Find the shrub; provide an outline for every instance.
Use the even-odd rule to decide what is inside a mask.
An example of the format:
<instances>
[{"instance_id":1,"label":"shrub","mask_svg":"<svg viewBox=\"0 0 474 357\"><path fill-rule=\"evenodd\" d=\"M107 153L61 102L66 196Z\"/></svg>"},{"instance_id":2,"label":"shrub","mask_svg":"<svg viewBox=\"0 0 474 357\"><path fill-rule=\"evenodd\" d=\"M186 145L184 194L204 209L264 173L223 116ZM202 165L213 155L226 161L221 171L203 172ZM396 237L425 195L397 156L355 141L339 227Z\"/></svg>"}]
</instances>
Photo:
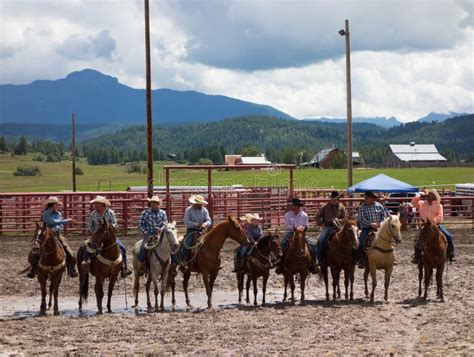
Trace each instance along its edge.
<instances>
[{"instance_id":1,"label":"shrub","mask_svg":"<svg viewBox=\"0 0 474 357\"><path fill-rule=\"evenodd\" d=\"M14 176L34 176L41 175L41 173L39 167L35 166L36 167L24 167L18 166L16 171L14 174Z\"/></svg>"},{"instance_id":2,"label":"shrub","mask_svg":"<svg viewBox=\"0 0 474 357\"><path fill-rule=\"evenodd\" d=\"M142 169L139 162L129 162L131 163L127 163L125 167L125 171L128 173L141 173L142 171Z\"/></svg>"},{"instance_id":3,"label":"shrub","mask_svg":"<svg viewBox=\"0 0 474 357\"><path fill-rule=\"evenodd\" d=\"M61 161L61 158L54 154L48 154L46 158L46 162L48 162L52 163Z\"/></svg>"},{"instance_id":4,"label":"shrub","mask_svg":"<svg viewBox=\"0 0 474 357\"><path fill-rule=\"evenodd\" d=\"M45 161L46 157L42 154L39 153L35 155L32 160L34 161L43 162Z\"/></svg>"},{"instance_id":5,"label":"shrub","mask_svg":"<svg viewBox=\"0 0 474 357\"><path fill-rule=\"evenodd\" d=\"M201 165L211 165L214 163L209 159L205 158L201 158L200 160L199 158L198 164Z\"/></svg>"},{"instance_id":6,"label":"shrub","mask_svg":"<svg viewBox=\"0 0 474 357\"><path fill-rule=\"evenodd\" d=\"M84 174L83 170L79 167L76 167L75 170L75 174L78 175L84 175Z\"/></svg>"}]
</instances>

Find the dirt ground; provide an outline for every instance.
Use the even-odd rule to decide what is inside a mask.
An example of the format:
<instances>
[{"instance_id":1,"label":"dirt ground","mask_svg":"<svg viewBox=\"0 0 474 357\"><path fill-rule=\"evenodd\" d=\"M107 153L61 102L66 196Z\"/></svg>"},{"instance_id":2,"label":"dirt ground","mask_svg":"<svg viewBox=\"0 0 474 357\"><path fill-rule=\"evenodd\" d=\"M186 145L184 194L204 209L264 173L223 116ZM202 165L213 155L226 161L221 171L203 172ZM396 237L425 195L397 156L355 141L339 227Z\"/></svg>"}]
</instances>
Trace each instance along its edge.
<instances>
[{"instance_id":1,"label":"dirt ground","mask_svg":"<svg viewBox=\"0 0 474 357\"><path fill-rule=\"evenodd\" d=\"M232 271L232 253L236 245L232 242L226 243L223 250L223 266L216 281L213 310L205 310L205 296L200 278L191 278L191 299L195 309L185 309L182 291L177 292L178 306L174 312L169 309L170 295L166 297L167 312L163 313L149 313L144 309L132 310L131 279L127 277L128 309L124 306L124 282L120 281L115 291L112 306L116 313L96 316L95 298L93 290L85 314L81 316L77 311L78 281L65 277L60 288L60 316L37 317L40 300L38 281L15 276L26 264L30 237L0 237L0 354L18 353L23 354L91 354L140 353L179 354L198 353L221 354L302 354L307 355L330 354L419 354L431 353L474 355L474 230L453 230L458 250L458 261L448 267L447 280L445 275L445 303L438 302L431 287L427 303L417 300L417 269L410 262L415 231L403 232L404 241L396 250L397 262L392 277L388 303L383 302L383 273L378 274L379 284L376 290L376 304L369 304L363 295L363 279L361 270L357 270L353 302L338 301L326 303L324 285L316 276L311 276L307 286L307 304L303 306L282 303L282 277L271 274L267 294L268 306L237 305L236 279ZM128 237L123 240L130 252L136 237ZM80 237L71 237L71 244L76 250L80 241ZM145 297L140 295L140 306L145 306ZM181 274L177 283L181 290Z\"/></svg>"}]
</instances>

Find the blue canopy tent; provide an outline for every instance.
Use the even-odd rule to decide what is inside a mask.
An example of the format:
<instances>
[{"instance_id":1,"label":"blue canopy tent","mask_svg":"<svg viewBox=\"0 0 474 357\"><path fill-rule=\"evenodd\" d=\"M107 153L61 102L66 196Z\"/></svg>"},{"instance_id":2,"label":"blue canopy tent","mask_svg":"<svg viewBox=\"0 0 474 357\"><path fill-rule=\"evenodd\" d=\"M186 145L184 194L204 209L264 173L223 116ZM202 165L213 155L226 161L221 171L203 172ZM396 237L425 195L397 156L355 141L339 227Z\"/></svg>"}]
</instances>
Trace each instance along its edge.
<instances>
[{"instance_id":1,"label":"blue canopy tent","mask_svg":"<svg viewBox=\"0 0 474 357\"><path fill-rule=\"evenodd\" d=\"M393 178L383 174L380 174L365 180L359 183L348 188L348 193L353 193L369 191L378 192L419 192L418 188L408 184L404 182Z\"/></svg>"}]
</instances>

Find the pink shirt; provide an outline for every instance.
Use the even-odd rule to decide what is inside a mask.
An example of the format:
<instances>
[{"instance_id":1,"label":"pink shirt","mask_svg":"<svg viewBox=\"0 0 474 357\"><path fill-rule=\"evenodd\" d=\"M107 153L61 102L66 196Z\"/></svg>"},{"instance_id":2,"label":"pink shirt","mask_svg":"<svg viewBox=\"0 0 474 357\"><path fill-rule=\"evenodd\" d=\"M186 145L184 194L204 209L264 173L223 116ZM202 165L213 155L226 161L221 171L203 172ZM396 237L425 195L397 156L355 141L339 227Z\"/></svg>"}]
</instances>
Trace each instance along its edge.
<instances>
[{"instance_id":1,"label":"pink shirt","mask_svg":"<svg viewBox=\"0 0 474 357\"><path fill-rule=\"evenodd\" d=\"M425 220L428 219L433 222L437 224L441 224L443 217L443 208L442 204L437 201L434 201L430 204L427 200L422 202L420 194L417 194L411 201L412 205L419 211L421 218Z\"/></svg>"}]
</instances>

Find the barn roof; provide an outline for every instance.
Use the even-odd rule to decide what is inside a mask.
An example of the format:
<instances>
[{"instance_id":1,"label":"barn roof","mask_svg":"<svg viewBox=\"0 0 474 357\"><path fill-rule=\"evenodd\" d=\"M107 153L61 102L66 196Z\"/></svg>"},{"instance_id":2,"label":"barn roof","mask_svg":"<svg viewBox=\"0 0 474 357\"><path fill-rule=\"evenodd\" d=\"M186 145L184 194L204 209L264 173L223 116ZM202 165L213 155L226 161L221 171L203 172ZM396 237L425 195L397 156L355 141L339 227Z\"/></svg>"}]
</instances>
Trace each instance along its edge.
<instances>
[{"instance_id":1,"label":"barn roof","mask_svg":"<svg viewBox=\"0 0 474 357\"><path fill-rule=\"evenodd\" d=\"M266 159L265 155L262 154L261 156L256 156L248 157L242 156L241 159L241 164L246 165L252 165L267 164L271 164L271 162Z\"/></svg>"},{"instance_id":2,"label":"barn roof","mask_svg":"<svg viewBox=\"0 0 474 357\"><path fill-rule=\"evenodd\" d=\"M411 143L405 145L393 144L389 145L391 151L402 161L407 161L405 162L414 161L447 161L447 159L440 154L434 144L419 144Z\"/></svg>"}]
</instances>

